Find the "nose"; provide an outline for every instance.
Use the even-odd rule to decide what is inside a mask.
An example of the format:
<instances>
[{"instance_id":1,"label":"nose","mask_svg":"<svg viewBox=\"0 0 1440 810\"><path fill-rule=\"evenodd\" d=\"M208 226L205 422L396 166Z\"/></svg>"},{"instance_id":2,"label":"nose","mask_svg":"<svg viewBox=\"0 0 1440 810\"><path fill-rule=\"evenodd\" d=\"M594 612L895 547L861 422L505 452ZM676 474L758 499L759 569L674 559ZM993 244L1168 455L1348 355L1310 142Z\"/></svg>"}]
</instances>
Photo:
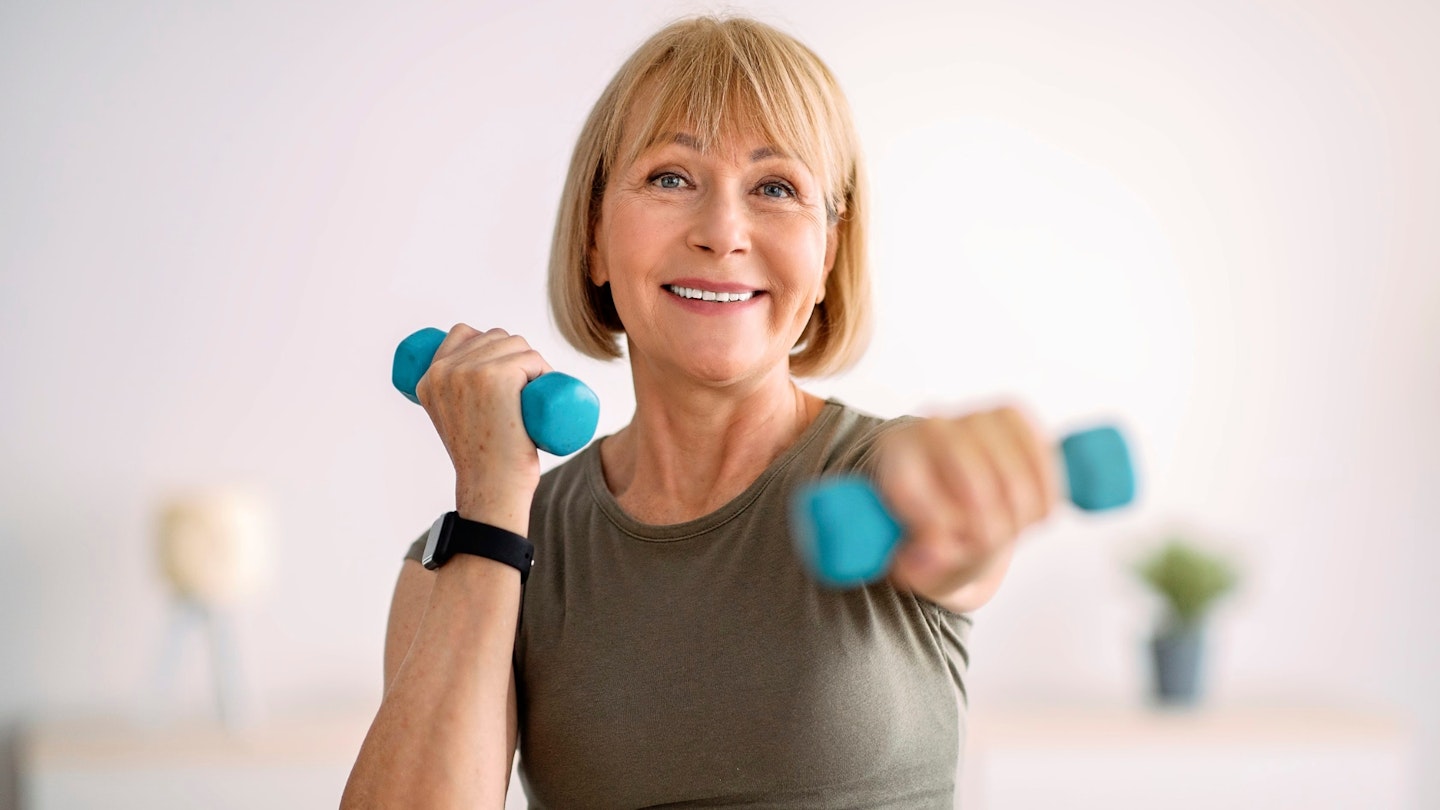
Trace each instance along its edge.
<instances>
[{"instance_id":1,"label":"nose","mask_svg":"<svg viewBox=\"0 0 1440 810\"><path fill-rule=\"evenodd\" d=\"M720 190L713 190L703 196L695 212L688 237L690 247L722 257L748 251L750 246L750 223L748 213L740 196Z\"/></svg>"}]
</instances>

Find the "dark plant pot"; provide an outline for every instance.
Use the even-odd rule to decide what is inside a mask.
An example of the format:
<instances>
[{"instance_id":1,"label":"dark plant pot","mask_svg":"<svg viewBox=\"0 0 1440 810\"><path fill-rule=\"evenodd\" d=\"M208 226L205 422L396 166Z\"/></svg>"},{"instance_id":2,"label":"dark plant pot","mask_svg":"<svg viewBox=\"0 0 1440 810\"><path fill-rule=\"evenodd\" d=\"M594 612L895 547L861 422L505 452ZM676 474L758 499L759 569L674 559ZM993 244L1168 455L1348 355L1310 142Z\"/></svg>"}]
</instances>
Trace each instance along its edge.
<instances>
[{"instance_id":1,"label":"dark plant pot","mask_svg":"<svg viewBox=\"0 0 1440 810\"><path fill-rule=\"evenodd\" d=\"M1203 665L1204 637L1203 627L1198 624L1171 629L1157 634L1151 641L1154 665L1154 697L1160 704L1170 706L1193 706L1199 701L1202 690L1201 677Z\"/></svg>"}]
</instances>

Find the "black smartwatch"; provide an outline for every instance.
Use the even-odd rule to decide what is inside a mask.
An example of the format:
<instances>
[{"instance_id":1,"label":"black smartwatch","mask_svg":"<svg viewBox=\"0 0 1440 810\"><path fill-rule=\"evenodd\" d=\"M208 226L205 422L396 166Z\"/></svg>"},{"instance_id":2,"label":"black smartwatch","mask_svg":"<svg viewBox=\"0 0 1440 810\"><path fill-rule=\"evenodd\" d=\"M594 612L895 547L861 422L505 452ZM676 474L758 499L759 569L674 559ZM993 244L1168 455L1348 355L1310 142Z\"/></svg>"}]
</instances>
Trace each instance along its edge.
<instances>
[{"instance_id":1,"label":"black smartwatch","mask_svg":"<svg viewBox=\"0 0 1440 810\"><path fill-rule=\"evenodd\" d=\"M526 582L533 560L533 545L525 537L489 524L467 520L452 511L444 514L432 525L424 550L422 562L427 569L437 569L457 553L465 553L485 557L513 566L519 571L522 584Z\"/></svg>"}]
</instances>

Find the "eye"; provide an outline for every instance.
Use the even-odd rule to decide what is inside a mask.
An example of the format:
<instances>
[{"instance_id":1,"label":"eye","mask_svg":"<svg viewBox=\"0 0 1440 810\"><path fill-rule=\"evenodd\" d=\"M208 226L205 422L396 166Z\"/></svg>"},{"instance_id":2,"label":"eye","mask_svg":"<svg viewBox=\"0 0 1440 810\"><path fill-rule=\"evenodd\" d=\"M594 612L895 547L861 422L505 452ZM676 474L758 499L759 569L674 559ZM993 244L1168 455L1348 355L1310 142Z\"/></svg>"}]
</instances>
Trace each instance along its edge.
<instances>
[{"instance_id":1,"label":"eye","mask_svg":"<svg viewBox=\"0 0 1440 810\"><path fill-rule=\"evenodd\" d=\"M649 182L663 189L679 189L689 184L684 177L672 172L664 172L651 177Z\"/></svg>"},{"instance_id":2,"label":"eye","mask_svg":"<svg viewBox=\"0 0 1440 810\"><path fill-rule=\"evenodd\" d=\"M787 183L780 181L769 181L764 183L760 186L760 190L763 195L775 199L782 199L795 196L795 189Z\"/></svg>"}]
</instances>

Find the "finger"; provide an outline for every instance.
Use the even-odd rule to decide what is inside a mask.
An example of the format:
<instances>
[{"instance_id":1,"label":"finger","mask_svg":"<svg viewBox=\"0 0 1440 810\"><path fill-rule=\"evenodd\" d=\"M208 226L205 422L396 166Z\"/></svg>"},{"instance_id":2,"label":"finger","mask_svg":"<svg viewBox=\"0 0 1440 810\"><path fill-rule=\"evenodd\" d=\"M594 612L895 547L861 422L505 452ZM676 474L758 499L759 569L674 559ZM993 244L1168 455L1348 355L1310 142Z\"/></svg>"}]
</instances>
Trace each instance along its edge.
<instances>
[{"instance_id":1,"label":"finger","mask_svg":"<svg viewBox=\"0 0 1440 810\"><path fill-rule=\"evenodd\" d=\"M476 349L476 359L492 363L515 363L525 372L527 382L553 370L540 354L520 335L508 335L488 341Z\"/></svg>"},{"instance_id":2,"label":"finger","mask_svg":"<svg viewBox=\"0 0 1440 810\"><path fill-rule=\"evenodd\" d=\"M543 374L550 373L553 369L538 351L527 347L525 349L516 351L499 359L517 364L525 374L527 383L534 380Z\"/></svg>"},{"instance_id":3,"label":"finger","mask_svg":"<svg viewBox=\"0 0 1440 810\"><path fill-rule=\"evenodd\" d=\"M884 457L877 483L885 503L905 531L903 543L892 563L891 578L898 588L915 590L934 577L934 570L941 565L944 538L954 531L953 522L955 515L940 490L918 441L909 438L893 443Z\"/></svg>"},{"instance_id":4,"label":"finger","mask_svg":"<svg viewBox=\"0 0 1440 810\"><path fill-rule=\"evenodd\" d=\"M972 434L985 447L987 456L995 471L1000 498L1009 512L1009 524L1013 534L1044 517L1045 510L1044 497L1038 473L1028 456L1030 452L1023 439L1017 435L1011 421L997 409L980 415L977 421L983 426Z\"/></svg>"},{"instance_id":5,"label":"finger","mask_svg":"<svg viewBox=\"0 0 1440 810\"><path fill-rule=\"evenodd\" d=\"M935 499L932 483L924 475L924 460L917 443L907 437L888 446L882 458L877 477L877 488L890 511L902 526L924 530L936 520Z\"/></svg>"},{"instance_id":6,"label":"finger","mask_svg":"<svg viewBox=\"0 0 1440 810\"><path fill-rule=\"evenodd\" d=\"M431 368L443 366L449 368L472 366L488 363L503 361L512 356L519 355L534 351L526 339L519 335L512 335L501 329L495 329L480 333L474 333L453 348L446 357L441 357L438 352L431 364ZM539 372L531 375L529 379L552 370L542 359Z\"/></svg>"},{"instance_id":7,"label":"finger","mask_svg":"<svg viewBox=\"0 0 1440 810\"><path fill-rule=\"evenodd\" d=\"M982 544L974 537L975 509L967 507L946 479L947 474L942 468L949 444L953 440L952 425L946 420L927 420L915 434L915 454L902 478L904 489L910 496L915 525L906 524L906 541L896 561L894 578L911 591L933 599L951 592L970 579L984 558Z\"/></svg>"},{"instance_id":8,"label":"finger","mask_svg":"<svg viewBox=\"0 0 1440 810\"><path fill-rule=\"evenodd\" d=\"M1023 448L1023 456L1039 485L1042 502L1038 520L1048 516L1060 499L1059 471L1055 454L1044 434L1038 427L1036 421L1026 412L1015 406L1000 408L997 415L1008 425L1010 434Z\"/></svg>"},{"instance_id":9,"label":"finger","mask_svg":"<svg viewBox=\"0 0 1440 810\"><path fill-rule=\"evenodd\" d=\"M428 404L435 379L443 372L431 373L436 369L445 367L449 359L464 351L467 346L484 334L464 323L457 323L452 326L432 356L429 364L416 384L415 393L418 401L428 409Z\"/></svg>"},{"instance_id":10,"label":"finger","mask_svg":"<svg viewBox=\"0 0 1440 810\"><path fill-rule=\"evenodd\" d=\"M431 363L432 367L436 361L452 355L463 346L485 334L464 323L457 323L451 327L437 349Z\"/></svg>"},{"instance_id":11,"label":"finger","mask_svg":"<svg viewBox=\"0 0 1440 810\"><path fill-rule=\"evenodd\" d=\"M991 428L982 417L972 415L959 420L935 420L943 433L942 439L929 445L933 462L946 492L958 502L964 517L962 536L987 548L1014 534L1015 529L1010 507L1000 481L1001 473L991 456L990 450L977 434Z\"/></svg>"},{"instance_id":12,"label":"finger","mask_svg":"<svg viewBox=\"0 0 1440 810\"><path fill-rule=\"evenodd\" d=\"M528 343L522 336L510 334L501 328L478 332L463 324L457 324L441 345L451 344L445 356L440 349L416 387L417 398L424 404L428 402L438 384L453 394L457 391L470 388L481 377L499 381L502 388L512 386L520 387L554 369Z\"/></svg>"}]
</instances>

